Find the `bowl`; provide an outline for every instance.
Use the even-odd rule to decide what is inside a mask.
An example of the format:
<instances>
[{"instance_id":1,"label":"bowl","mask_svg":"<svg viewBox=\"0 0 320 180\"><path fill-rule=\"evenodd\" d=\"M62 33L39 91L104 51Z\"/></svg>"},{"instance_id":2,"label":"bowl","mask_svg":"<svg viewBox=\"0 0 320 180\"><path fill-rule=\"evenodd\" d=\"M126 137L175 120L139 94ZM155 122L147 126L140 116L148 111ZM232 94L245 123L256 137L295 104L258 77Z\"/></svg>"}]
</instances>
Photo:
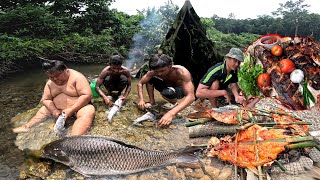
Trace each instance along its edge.
<instances>
[{"instance_id":1,"label":"bowl","mask_svg":"<svg viewBox=\"0 0 320 180\"><path fill-rule=\"evenodd\" d=\"M275 36L265 36L261 38L259 44L264 47L270 50L271 50L272 47L278 44L280 44L281 41L279 37Z\"/></svg>"}]
</instances>

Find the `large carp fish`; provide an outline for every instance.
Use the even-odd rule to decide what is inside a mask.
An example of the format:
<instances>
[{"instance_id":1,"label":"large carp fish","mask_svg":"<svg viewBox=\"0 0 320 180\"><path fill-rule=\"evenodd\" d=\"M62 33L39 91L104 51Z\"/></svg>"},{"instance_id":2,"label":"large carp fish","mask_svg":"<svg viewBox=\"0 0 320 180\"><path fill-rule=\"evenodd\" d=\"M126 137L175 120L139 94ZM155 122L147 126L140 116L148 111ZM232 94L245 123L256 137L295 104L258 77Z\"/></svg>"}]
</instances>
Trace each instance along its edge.
<instances>
[{"instance_id":1,"label":"large carp fish","mask_svg":"<svg viewBox=\"0 0 320 180\"><path fill-rule=\"evenodd\" d=\"M111 175L130 174L146 170L151 168L168 165L176 163L194 163L199 161L193 154L193 152L200 149L191 147L173 152L147 150L131 145L125 143L119 140L101 136L70 136L72 137L67 137L57 140L46 145L42 149L42 157L56 161L65 164L75 171L85 176L98 175Z\"/></svg>"}]
</instances>

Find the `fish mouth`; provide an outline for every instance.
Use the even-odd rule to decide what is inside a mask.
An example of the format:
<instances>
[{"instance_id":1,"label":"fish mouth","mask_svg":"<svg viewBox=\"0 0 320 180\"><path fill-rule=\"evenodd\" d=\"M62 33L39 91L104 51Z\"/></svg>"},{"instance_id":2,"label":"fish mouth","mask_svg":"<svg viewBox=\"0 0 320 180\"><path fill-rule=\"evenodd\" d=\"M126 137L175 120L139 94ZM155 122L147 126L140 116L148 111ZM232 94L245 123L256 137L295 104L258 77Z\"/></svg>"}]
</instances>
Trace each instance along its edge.
<instances>
[{"instance_id":1,"label":"fish mouth","mask_svg":"<svg viewBox=\"0 0 320 180\"><path fill-rule=\"evenodd\" d=\"M39 150L33 150L26 148L28 149L24 149L23 151L25 155L25 156L30 157L36 158L38 159L43 158L43 153L44 153L41 149Z\"/></svg>"}]
</instances>

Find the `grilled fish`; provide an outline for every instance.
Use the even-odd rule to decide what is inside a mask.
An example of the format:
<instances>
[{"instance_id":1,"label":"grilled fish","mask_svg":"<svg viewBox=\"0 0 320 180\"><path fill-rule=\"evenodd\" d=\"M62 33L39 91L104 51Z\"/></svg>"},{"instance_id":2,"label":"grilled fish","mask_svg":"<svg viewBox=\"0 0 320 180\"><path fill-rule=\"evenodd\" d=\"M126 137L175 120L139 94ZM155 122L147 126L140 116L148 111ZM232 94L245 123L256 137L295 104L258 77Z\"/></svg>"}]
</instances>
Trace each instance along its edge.
<instances>
[{"instance_id":1,"label":"grilled fish","mask_svg":"<svg viewBox=\"0 0 320 180\"><path fill-rule=\"evenodd\" d=\"M149 150L145 150L135 146L127 144L119 140L101 136L72 136L70 137L66 137L50 143L46 145L42 148L44 158L50 159L65 164L75 171L85 176L98 175L115 175L136 173L151 168L168 165L176 163L194 163L199 160L191 153L198 149L194 148L188 148L174 152L170 152Z\"/></svg>"}]
</instances>

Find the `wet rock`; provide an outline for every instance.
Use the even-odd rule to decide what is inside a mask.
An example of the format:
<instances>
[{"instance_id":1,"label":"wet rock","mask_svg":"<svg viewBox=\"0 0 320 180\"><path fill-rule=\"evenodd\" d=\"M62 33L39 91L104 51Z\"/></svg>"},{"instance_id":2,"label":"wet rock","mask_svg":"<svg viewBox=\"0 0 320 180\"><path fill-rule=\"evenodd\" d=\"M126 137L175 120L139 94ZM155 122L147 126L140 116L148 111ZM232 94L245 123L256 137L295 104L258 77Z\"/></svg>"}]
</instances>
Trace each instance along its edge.
<instances>
[{"instance_id":1,"label":"wet rock","mask_svg":"<svg viewBox=\"0 0 320 180\"><path fill-rule=\"evenodd\" d=\"M48 176L49 176L50 172L51 172L50 168L50 164L46 163L44 163L40 162L42 163L37 163L33 165L29 168L27 173L30 175L44 179Z\"/></svg>"},{"instance_id":2,"label":"wet rock","mask_svg":"<svg viewBox=\"0 0 320 180\"><path fill-rule=\"evenodd\" d=\"M141 127L131 126L134 119L139 117L145 113L137 108L134 103L127 103L123 109L113 119L112 123L108 123L105 118L105 112L107 108L99 97L93 101L96 111L95 118L90 130L85 134L92 135L98 135L107 136L122 140L129 144L135 145L142 148L164 151L174 151L185 147L189 145L188 129L184 125L185 120L181 119L174 121L171 127L162 128L155 126L143 126ZM21 150L27 149L38 150L44 145L59 138L53 133L53 127L55 122L55 118L48 118L41 123L30 128L29 132L25 133L21 133L17 135L15 143ZM113 175L110 179L183 179L187 179L184 170L173 166L173 169L160 168L150 171L146 171L139 173L139 176L134 175L115 177ZM72 171L66 166L62 165L59 163L55 163L54 167L47 171L53 173L49 174L45 174L41 171L39 172L35 171L32 173L25 171L20 172L21 177L34 177L52 179L80 179L84 177L80 174ZM37 107L18 115L11 120L15 127L23 124L30 120L41 106ZM192 173L192 177L197 177L193 179L199 179L204 175L201 169ZM73 123L70 123L65 127L70 131ZM38 165L34 163L31 168L36 169ZM128 102L132 101L129 97ZM182 113L179 113L179 118Z\"/></svg>"},{"instance_id":3,"label":"wet rock","mask_svg":"<svg viewBox=\"0 0 320 180\"><path fill-rule=\"evenodd\" d=\"M209 165L205 166L205 170L207 174L208 173L211 177L218 177L220 173L221 170L215 167L211 166L207 166Z\"/></svg>"},{"instance_id":4,"label":"wet rock","mask_svg":"<svg viewBox=\"0 0 320 180\"><path fill-rule=\"evenodd\" d=\"M201 167L199 163L177 163L176 166L180 168L189 168L196 169L200 169Z\"/></svg>"},{"instance_id":5,"label":"wet rock","mask_svg":"<svg viewBox=\"0 0 320 180\"><path fill-rule=\"evenodd\" d=\"M320 151L318 149L314 148L312 148L308 154L310 158L311 158L313 162L320 162Z\"/></svg>"},{"instance_id":6,"label":"wet rock","mask_svg":"<svg viewBox=\"0 0 320 180\"><path fill-rule=\"evenodd\" d=\"M189 135L188 128L184 126L185 120L182 118L192 111L192 107L188 107L183 111L177 115L178 120L175 120L169 127L163 128L157 127L153 122L152 125L144 124L140 127L132 125L133 120L146 113L138 109L133 103L128 103L134 100L129 96L128 102L122 110L113 119L112 123L107 123L105 113L107 108L99 97L93 101L97 111L92 126L87 133L89 135L98 135L107 136L122 140L128 143L142 148L166 151L173 151L187 146L191 144L202 144L207 143L208 138L204 137L193 139L189 139ZM149 171L145 171L137 174L117 177L108 177L105 179L137 179L141 180L148 179L206 179L210 178L217 179L230 179L233 171L233 166L226 166L226 163L221 161L217 158L209 157L203 157L199 159L205 165L201 168L195 166L183 167L170 166ZM26 149L40 149L43 145L55 140L58 138L52 131L55 119L50 118L37 125L32 127L28 133L22 133L18 134L15 143L21 150ZM55 168L48 170L53 172L50 174L46 174L42 171L36 172L31 175L23 171L20 173L20 177L35 177L47 179L81 179L85 177L71 170L67 167L56 163ZM11 120L15 127L25 123L38 111L38 107L17 115ZM256 107L274 109L282 105L276 104L273 100L267 99L259 102ZM309 118L311 122L316 121L315 114L319 117L320 113L312 109L313 115L306 113L300 114L301 117ZM311 151L308 159L311 161L313 151ZM72 123L67 127L70 132ZM300 112L292 112L298 114Z\"/></svg>"},{"instance_id":7,"label":"wet rock","mask_svg":"<svg viewBox=\"0 0 320 180\"><path fill-rule=\"evenodd\" d=\"M204 176L199 179L200 180L210 180L212 179L208 176L206 175Z\"/></svg>"},{"instance_id":8,"label":"wet rock","mask_svg":"<svg viewBox=\"0 0 320 180\"><path fill-rule=\"evenodd\" d=\"M231 179L233 171L232 166L225 166L221 171L217 178L217 180L227 180Z\"/></svg>"},{"instance_id":9,"label":"wet rock","mask_svg":"<svg viewBox=\"0 0 320 180\"><path fill-rule=\"evenodd\" d=\"M13 169L6 165L4 165L0 163L0 179L7 180L14 180L19 179L19 172L17 172Z\"/></svg>"},{"instance_id":10,"label":"wet rock","mask_svg":"<svg viewBox=\"0 0 320 180\"><path fill-rule=\"evenodd\" d=\"M138 177L134 175L130 175L126 178L129 180L138 180Z\"/></svg>"},{"instance_id":11,"label":"wet rock","mask_svg":"<svg viewBox=\"0 0 320 180\"><path fill-rule=\"evenodd\" d=\"M174 166L167 166L166 168L169 170L171 178L172 177L173 177L178 180L186 180L185 174L181 169L180 171Z\"/></svg>"},{"instance_id":12,"label":"wet rock","mask_svg":"<svg viewBox=\"0 0 320 180\"><path fill-rule=\"evenodd\" d=\"M49 179L68 179L67 176L67 174L64 169L60 168L58 168L54 170L53 173L52 173L46 178ZM79 179L78 177L79 180L83 179L83 177L78 175ZM69 179L71 179L70 177ZM75 177L74 179L76 179Z\"/></svg>"},{"instance_id":13,"label":"wet rock","mask_svg":"<svg viewBox=\"0 0 320 180\"><path fill-rule=\"evenodd\" d=\"M278 167L277 166L273 166L271 170L271 175L272 177L276 177L280 175L280 176L284 174L289 175L297 175L305 172L305 169L311 169L313 166L313 162L310 158L303 156L301 156L299 160L299 161L294 162L286 164L284 164L284 166L287 170L284 172Z\"/></svg>"},{"instance_id":14,"label":"wet rock","mask_svg":"<svg viewBox=\"0 0 320 180\"><path fill-rule=\"evenodd\" d=\"M203 169L195 169L190 171L190 169L189 167L187 171L185 171L186 176L192 177L193 178L197 178L198 179L206 175L204 173L202 170Z\"/></svg>"}]
</instances>

